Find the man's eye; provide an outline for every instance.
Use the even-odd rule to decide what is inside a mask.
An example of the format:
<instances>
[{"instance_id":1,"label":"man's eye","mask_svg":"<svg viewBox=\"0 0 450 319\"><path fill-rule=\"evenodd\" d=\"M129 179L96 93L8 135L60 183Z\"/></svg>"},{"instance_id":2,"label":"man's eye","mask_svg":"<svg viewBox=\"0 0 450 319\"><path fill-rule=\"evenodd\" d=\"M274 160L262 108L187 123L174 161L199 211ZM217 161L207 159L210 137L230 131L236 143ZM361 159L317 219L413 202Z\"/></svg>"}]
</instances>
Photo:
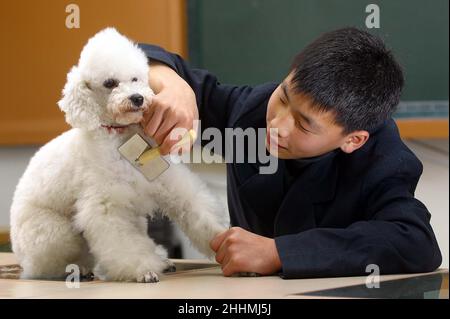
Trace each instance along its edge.
<instances>
[{"instance_id":1,"label":"man's eye","mask_svg":"<svg viewBox=\"0 0 450 319\"><path fill-rule=\"evenodd\" d=\"M280 98L281 103L285 105L286 103L280 96L279 100Z\"/></svg>"},{"instance_id":2,"label":"man's eye","mask_svg":"<svg viewBox=\"0 0 450 319\"><path fill-rule=\"evenodd\" d=\"M310 131L309 131L303 127L299 121L296 121L297 126L303 131L307 133L310 133Z\"/></svg>"},{"instance_id":3,"label":"man's eye","mask_svg":"<svg viewBox=\"0 0 450 319\"><path fill-rule=\"evenodd\" d=\"M103 84L104 87L110 89L117 87L119 83L119 81L115 79L108 79L104 81Z\"/></svg>"}]
</instances>

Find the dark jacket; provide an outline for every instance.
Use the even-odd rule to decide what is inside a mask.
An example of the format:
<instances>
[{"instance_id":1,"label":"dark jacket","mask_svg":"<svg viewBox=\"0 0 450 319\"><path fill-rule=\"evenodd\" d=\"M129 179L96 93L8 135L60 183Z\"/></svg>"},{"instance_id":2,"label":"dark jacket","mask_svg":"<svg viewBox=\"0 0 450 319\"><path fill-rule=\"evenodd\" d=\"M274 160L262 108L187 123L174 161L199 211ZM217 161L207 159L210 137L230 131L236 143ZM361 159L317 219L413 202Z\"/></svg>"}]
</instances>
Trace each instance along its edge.
<instances>
[{"instance_id":1,"label":"dark jacket","mask_svg":"<svg viewBox=\"0 0 450 319\"><path fill-rule=\"evenodd\" d=\"M227 164L227 185L229 212L232 224L264 236L274 238L282 264L281 277L294 278L367 275L366 266L376 264L382 274L432 271L441 265L442 258L435 236L429 222L430 214L425 206L413 196L422 170L422 164L401 140L395 122L391 119L370 133L370 138L362 148L350 154L337 150L301 166L297 173L288 173L287 168L296 160L279 160L277 173L269 175L258 174L259 163ZM185 79L195 92L201 121L202 130L211 127L219 128L225 137L225 128L265 128L268 101L277 84L267 84L255 87L221 85L209 71L190 68L183 59L156 46L141 44L149 59L164 62ZM293 181L286 182L289 175Z\"/></svg>"}]
</instances>

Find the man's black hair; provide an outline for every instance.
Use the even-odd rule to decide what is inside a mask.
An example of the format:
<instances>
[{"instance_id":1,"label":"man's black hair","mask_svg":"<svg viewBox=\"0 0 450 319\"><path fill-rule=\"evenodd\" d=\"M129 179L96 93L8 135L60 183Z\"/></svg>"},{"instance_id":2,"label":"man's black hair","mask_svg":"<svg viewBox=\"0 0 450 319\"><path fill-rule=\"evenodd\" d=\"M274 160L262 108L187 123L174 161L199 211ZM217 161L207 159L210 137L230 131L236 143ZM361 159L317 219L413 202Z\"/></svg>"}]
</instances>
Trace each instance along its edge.
<instances>
[{"instance_id":1,"label":"man's black hair","mask_svg":"<svg viewBox=\"0 0 450 319\"><path fill-rule=\"evenodd\" d=\"M370 130L376 128L391 116L399 102L404 81L401 67L379 37L355 28L345 28L323 34L295 57L291 70L293 76L291 83L295 94L304 94L313 100L315 108L320 111L334 111L336 124L344 128L343 134L347 134L356 130Z\"/></svg>"}]
</instances>

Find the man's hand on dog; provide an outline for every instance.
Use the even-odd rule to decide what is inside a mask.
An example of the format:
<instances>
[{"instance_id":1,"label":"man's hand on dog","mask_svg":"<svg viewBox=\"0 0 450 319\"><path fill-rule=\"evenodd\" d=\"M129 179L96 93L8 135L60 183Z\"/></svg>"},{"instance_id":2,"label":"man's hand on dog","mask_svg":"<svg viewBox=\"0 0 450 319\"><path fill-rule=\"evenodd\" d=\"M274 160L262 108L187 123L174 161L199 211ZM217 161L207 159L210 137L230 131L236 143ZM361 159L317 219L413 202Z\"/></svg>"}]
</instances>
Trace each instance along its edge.
<instances>
[{"instance_id":1,"label":"man's hand on dog","mask_svg":"<svg viewBox=\"0 0 450 319\"><path fill-rule=\"evenodd\" d=\"M273 274L281 269L281 263L275 243L274 239L269 238L258 235L245 230L239 227L233 227L218 235L210 242L210 246L216 253L216 261L221 264L224 276L229 276L240 273L257 273L263 275L268 275Z\"/></svg>"},{"instance_id":2,"label":"man's hand on dog","mask_svg":"<svg viewBox=\"0 0 450 319\"><path fill-rule=\"evenodd\" d=\"M141 123L144 130L145 134L153 138L160 147L160 151L164 155L168 154L173 146L178 140L172 140L170 132L175 129L186 129L186 132L191 129L198 130L193 127L194 120L198 120L198 111L195 94L190 86L176 72L166 65L157 61L151 64L149 75L150 86L155 93L152 102ZM191 145L183 148L183 152L190 149Z\"/></svg>"}]
</instances>

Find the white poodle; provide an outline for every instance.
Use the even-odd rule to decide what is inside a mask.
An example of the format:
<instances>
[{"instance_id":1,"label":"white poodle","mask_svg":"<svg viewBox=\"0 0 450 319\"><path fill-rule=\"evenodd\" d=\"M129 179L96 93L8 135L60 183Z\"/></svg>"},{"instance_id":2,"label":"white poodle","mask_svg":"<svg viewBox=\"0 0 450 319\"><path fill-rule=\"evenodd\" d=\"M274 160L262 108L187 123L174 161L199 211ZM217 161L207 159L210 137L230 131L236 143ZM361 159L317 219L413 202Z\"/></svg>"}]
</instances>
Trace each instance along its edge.
<instances>
[{"instance_id":1,"label":"white poodle","mask_svg":"<svg viewBox=\"0 0 450 319\"><path fill-rule=\"evenodd\" d=\"M177 223L199 250L208 256L213 255L208 242L217 234L225 230L227 225L224 209L201 181L182 164L174 164L154 181L150 182L118 153L118 147L139 130L139 124L143 113L151 103L153 93L148 84L148 62L144 53L129 40L112 28L107 28L91 38L82 51L78 65L73 67L68 75L62 98L58 103L72 129L62 134L45 145L34 155L16 188L11 209L11 237L13 250L23 268L22 278L65 278L67 264L77 264L83 274L93 273L103 280L122 281L155 282L165 269L173 267L167 258L167 252L147 235L146 216L158 210Z\"/></svg>"}]
</instances>

